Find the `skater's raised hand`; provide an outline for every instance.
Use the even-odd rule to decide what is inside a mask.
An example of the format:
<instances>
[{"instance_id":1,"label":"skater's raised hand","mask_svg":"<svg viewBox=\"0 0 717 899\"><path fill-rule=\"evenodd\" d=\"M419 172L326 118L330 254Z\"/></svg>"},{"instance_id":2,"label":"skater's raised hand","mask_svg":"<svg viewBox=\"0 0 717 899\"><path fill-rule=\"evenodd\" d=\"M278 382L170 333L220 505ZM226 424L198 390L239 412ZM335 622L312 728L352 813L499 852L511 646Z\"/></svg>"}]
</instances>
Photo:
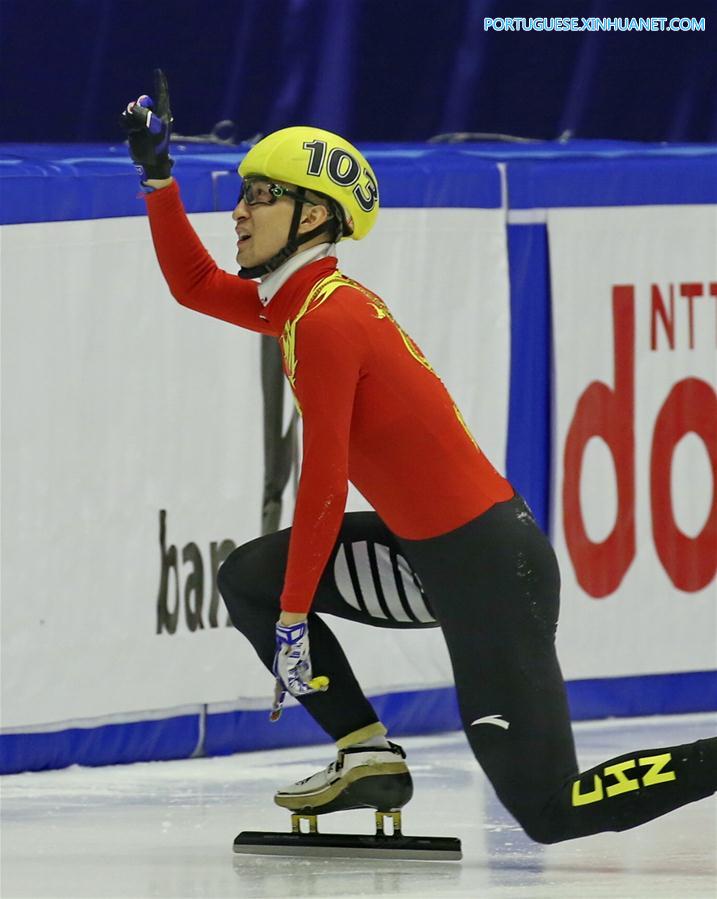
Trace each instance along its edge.
<instances>
[{"instance_id":1,"label":"skater's raised hand","mask_svg":"<svg viewBox=\"0 0 717 899\"><path fill-rule=\"evenodd\" d=\"M154 99L146 95L142 95L136 100L129 103L121 116L122 127L128 132L129 150L143 184L149 179L168 179L174 162L169 155L169 145L173 118L171 113L167 80L162 70L158 68L155 72Z\"/></svg>"},{"instance_id":2,"label":"skater's raised hand","mask_svg":"<svg viewBox=\"0 0 717 899\"><path fill-rule=\"evenodd\" d=\"M309 648L308 621L303 621L290 625L283 625L279 622L276 626L276 646L273 669L277 682L271 719L278 720L286 691L295 697L323 691L328 688L329 680L324 676L313 677Z\"/></svg>"}]
</instances>

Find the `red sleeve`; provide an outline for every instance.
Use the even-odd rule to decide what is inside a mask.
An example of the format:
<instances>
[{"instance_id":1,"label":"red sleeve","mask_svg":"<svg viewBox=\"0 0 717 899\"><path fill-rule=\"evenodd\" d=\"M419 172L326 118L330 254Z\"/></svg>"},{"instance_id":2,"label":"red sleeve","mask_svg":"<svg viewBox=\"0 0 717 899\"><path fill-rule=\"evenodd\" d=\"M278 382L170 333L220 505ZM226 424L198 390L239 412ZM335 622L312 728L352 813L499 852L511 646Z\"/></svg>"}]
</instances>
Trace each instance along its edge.
<instances>
[{"instance_id":1,"label":"red sleeve","mask_svg":"<svg viewBox=\"0 0 717 899\"><path fill-rule=\"evenodd\" d=\"M296 327L296 393L303 415L303 454L301 475L290 541L287 569L280 607L285 611L301 613L309 610L318 584L334 545L342 522L348 490L349 439L354 399L360 368L359 349L328 324L319 313L313 320L310 315Z\"/></svg>"},{"instance_id":2,"label":"red sleeve","mask_svg":"<svg viewBox=\"0 0 717 899\"><path fill-rule=\"evenodd\" d=\"M195 310L249 329L265 333L273 333L268 323L258 318L263 309L256 284L219 269L199 239L188 219L175 181L169 186L147 195L146 200L152 236L159 264L172 294L179 303Z\"/></svg>"}]
</instances>

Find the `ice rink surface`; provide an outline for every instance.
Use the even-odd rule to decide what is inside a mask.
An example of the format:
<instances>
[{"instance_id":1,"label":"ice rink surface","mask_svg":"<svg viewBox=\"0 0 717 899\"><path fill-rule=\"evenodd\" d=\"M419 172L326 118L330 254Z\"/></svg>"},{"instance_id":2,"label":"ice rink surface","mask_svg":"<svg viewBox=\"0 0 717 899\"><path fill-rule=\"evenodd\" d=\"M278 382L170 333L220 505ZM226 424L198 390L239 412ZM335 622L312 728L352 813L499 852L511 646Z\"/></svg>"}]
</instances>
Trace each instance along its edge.
<instances>
[{"instance_id":1,"label":"ice rink surface","mask_svg":"<svg viewBox=\"0 0 717 899\"><path fill-rule=\"evenodd\" d=\"M2 778L2 865L0 887L1 899L100 899L264 897L433 897L572 899L607 897L614 899L717 897L717 799L702 800L629 832L604 834L552 846L533 844L500 806L460 733L402 740L415 779L415 797L404 811L404 833L457 836L463 840L463 862L427 862L396 860L319 860L233 855L231 842L240 829L289 830L289 814L274 806L270 798L277 787L315 772L331 759L331 745L227 757L21 774ZM581 765L585 769L626 751L681 743L717 733L717 714L582 724L575 727ZM321 831L372 833L373 815L369 811L339 813L319 819Z\"/></svg>"}]
</instances>

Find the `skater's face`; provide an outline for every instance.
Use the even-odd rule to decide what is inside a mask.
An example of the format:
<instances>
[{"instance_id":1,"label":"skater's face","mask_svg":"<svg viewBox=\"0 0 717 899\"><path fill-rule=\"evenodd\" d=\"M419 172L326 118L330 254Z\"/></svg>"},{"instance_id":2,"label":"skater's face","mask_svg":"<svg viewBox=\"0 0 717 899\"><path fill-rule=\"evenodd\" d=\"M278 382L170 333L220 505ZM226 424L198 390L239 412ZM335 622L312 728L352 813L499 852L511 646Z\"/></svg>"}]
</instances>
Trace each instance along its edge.
<instances>
[{"instance_id":1,"label":"skater's face","mask_svg":"<svg viewBox=\"0 0 717 899\"><path fill-rule=\"evenodd\" d=\"M238 240L236 260L243 267L252 267L265 263L286 245L294 213L296 198L295 188L283 183L251 178L244 181L237 205L232 215ZM302 210L298 233L301 234L315 229L327 219L328 211L325 206L312 200L307 199L302 202ZM327 240L326 236L321 236L300 246L300 252L313 245Z\"/></svg>"}]
</instances>

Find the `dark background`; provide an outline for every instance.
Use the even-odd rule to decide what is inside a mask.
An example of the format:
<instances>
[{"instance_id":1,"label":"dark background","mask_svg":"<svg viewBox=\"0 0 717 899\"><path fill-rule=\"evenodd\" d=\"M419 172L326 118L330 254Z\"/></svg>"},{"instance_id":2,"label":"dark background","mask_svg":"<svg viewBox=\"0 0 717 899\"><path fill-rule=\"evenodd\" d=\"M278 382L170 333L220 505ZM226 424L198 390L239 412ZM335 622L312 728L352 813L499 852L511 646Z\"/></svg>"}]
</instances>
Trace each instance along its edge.
<instances>
[{"instance_id":1,"label":"dark background","mask_svg":"<svg viewBox=\"0 0 717 899\"><path fill-rule=\"evenodd\" d=\"M445 132L487 132L546 139L562 137L708 142L717 140L717 0L631 0L578 0L571 2L512 0L205 0L0 0L0 141L117 141L117 115L128 100L152 89L152 68L162 66L169 77L176 132L189 135L209 132L220 119L233 119L238 140L293 124L311 124L340 132L355 141L421 141ZM496 15L651 16L706 17L705 33L485 33L482 18Z\"/></svg>"}]
</instances>

